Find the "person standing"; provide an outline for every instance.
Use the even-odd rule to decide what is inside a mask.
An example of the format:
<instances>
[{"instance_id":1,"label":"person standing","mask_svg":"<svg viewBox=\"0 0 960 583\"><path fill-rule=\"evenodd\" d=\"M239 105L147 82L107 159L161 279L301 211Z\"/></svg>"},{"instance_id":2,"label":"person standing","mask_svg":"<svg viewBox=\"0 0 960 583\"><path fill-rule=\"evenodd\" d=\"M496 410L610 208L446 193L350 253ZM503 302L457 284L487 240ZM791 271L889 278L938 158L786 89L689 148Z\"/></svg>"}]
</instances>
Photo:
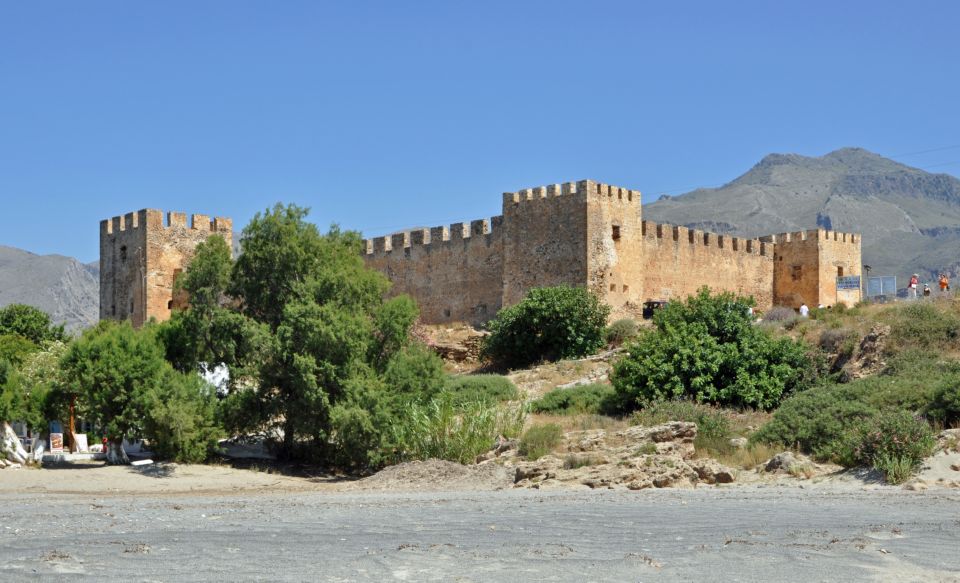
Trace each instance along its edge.
<instances>
[{"instance_id":1,"label":"person standing","mask_svg":"<svg viewBox=\"0 0 960 583\"><path fill-rule=\"evenodd\" d=\"M939 286L941 295L945 295L948 290L949 292L949 278L945 274L941 273L939 276Z\"/></svg>"},{"instance_id":2,"label":"person standing","mask_svg":"<svg viewBox=\"0 0 960 583\"><path fill-rule=\"evenodd\" d=\"M928 284L924 284L923 289L923 294L924 298L928 298L931 294L931 290Z\"/></svg>"},{"instance_id":3,"label":"person standing","mask_svg":"<svg viewBox=\"0 0 960 583\"><path fill-rule=\"evenodd\" d=\"M806 318L809 314L809 310L808 306L804 303L802 303L799 309L800 316Z\"/></svg>"},{"instance_id":4,"label":"person standing","mask_svg":"<svg viewBox=\"0 0 960 583\"><path fill-rule=\"evenodd\" d=\"M919 276L916 273L911 276L908 288L908 298L913 299L917 299L918 295Z\"/></svg>"}]
</instances>

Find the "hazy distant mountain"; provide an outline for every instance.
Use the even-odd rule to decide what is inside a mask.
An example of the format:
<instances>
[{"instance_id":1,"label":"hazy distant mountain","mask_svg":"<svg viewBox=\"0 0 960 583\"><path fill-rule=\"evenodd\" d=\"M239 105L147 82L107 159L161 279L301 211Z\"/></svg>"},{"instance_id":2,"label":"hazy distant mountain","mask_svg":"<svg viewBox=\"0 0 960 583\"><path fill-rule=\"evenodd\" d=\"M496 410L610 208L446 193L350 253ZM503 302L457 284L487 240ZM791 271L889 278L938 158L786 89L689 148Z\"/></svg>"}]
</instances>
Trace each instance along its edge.
<instances>
[{"instance_id":1,"label":"hazy distant mountain","mask_svg":"<svg viewBox=\"0 0 960 583\"><path fill-rule=\"evenodd\" d=\"M907 166L859 148L844 148L819 157L809 157L793 154L772 154L765 157L745 174L720 188L699 189L676 197L665 197L644 207L644 219L748 237L821 227L846 232L860 232L863 236L863 262L872 267L871 275L897 275L899 285L913 271L930 280L942 269L956 277L960 271L960 180L947 174L933 174Z\"/></svg>"},{"instance_id":2,"label":"hazy distant mountain","mask_svg":"<svg viewBox=\"0 0 960 583\"><path fill-rule=\"evenodd\" d=\"M65 323L69 330L74 331L95 324L99 317L99 263L83 264L73 258L57 255L38 255L14 248L0 245L0 307L16 302L31 305L48 312L56 323Z\"/></svg>"}]
</instances>

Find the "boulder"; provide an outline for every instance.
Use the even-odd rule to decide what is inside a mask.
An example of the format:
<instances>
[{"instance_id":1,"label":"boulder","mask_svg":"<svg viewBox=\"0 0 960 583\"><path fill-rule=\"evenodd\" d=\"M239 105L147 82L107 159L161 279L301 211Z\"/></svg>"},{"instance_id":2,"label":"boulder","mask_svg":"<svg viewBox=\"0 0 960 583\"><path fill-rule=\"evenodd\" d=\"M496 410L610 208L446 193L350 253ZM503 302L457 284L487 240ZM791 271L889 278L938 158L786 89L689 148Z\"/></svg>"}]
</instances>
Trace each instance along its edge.
<instances>
[{"instance_id":1,"label":"boulder","mask_svg":"<svg viewBox=\"0 0 960 583\"><path fill-rule=\"evenodd\" d=\"M806 465L810 464L810 460L805 456L789 451L784 451L772 457L765 465L764 469L768 472L776 472L778 471L789 472L796 466Z\"/></svg>"},{"instance_id":2,"label":"boulder","mask_svg":"<svg viewBox=\"0 0 960 583\"><path fill-rule=\"evenodd\" d=\"M28 456L21 444L19 438L7 422L3 422L0 428L0 456L9 461L20 464L26 463Z\"/></svg>"},{"instance_id":3,"label":"boulder","mask_svg":"<svg viewBox=\"0 0 960 583\"><path fill-rule=\"evenodd\" d=\"M714 484L731 483L735 481L735 476L733 470L712 459L699 459L687 463L697 474L700 480L708 484Z\"/></svg>"}]
</instances>

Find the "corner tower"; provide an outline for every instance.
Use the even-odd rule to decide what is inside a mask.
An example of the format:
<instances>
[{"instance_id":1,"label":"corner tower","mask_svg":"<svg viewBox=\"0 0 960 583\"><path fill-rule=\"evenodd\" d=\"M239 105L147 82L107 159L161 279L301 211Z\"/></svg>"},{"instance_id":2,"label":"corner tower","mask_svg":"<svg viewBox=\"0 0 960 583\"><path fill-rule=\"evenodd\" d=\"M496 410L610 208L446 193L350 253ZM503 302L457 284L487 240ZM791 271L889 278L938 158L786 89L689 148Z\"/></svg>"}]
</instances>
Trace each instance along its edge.
<instances>
[{"instance_id":1,"label":"corner tower","mask_svg":"<svg viewBox=\"0 0 960 583\"><path fill-rule=\"evenodd\" d=\"M130 320L135 327L141 326L152 317L162 321L169 318L174 304L173 290L175 277L184 269L191 258L197 245L214 233L224 237L228 246L232 245L232 221L228 218L218 217L212 220L208 215L193 214L188 226L187 214L176 212L164 213L158 210L145 209L100 222L100 319Z\"/></svg>"}]
</instances>

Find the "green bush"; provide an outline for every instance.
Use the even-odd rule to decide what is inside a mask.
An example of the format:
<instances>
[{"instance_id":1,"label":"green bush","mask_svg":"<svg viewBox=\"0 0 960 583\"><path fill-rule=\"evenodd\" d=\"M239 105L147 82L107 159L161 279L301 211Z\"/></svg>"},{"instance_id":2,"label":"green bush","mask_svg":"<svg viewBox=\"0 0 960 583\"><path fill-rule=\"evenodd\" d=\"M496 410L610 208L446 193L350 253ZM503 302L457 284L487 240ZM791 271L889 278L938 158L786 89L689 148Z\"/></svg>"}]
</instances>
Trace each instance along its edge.
<instances>
[{"instance_id":1,"label":"green bush","mask_svg":"<svg viewBox=\"0 0 960 583\"><path fill-rule=\"evenodd\" d=\"M466 464L473 463L478 455L490 450L498 436L518 437L526 420L526 409L521 405L494 405L481 401L469 402L459 407L455 405L453 395L444 392L424 405L410 404L405 414L398 417L393 428L393 438L396 445L396 461L435 459L442 459Z\"/></svg>"},{"instance_id":2,"label":"green bush","mask_svg":"<svg viewBox=\"0 0 960 583\"><path fill-rule=\"evenodd\" d=\"M609 345L618 346L631 339L637 336L639 330L637 322L630 318L625 318L614 321L606 330L606 339Z\"/></svg>"},{"instance_id":3,"label":"green bush","mask_svg":"<svg viewBox=\"0 0 960 583\"><path fill-rule=\"evenodd\" d=\"M518 453L530 460L536 460L551 452L561 441L563 437L563 432L561 426L551 423L531 427L524 433L520 441L518 449Z\"/></svg>"},{"instance_id":4,"label":"green bush","mask_svg":"<svg viewBox=\"0 0 960 583\"><path fill-rule=\"evenodd\" d=\"M856 333L852 330L844 328L838 329L828 329L821 332L818 342L821 349L829 353L837 353L849 355L853 352L855 345Z\"/></svg>"},{"instance_id":5,"label":"green bush","mask_svg":"<svg viewBox=\"0 0 960 583\"><path fill-rule=\"evenodd\" d=\"M811 388L787 399L775 413L772 420L762 427L751 439L764 442L797 447L820 458L839 461L845 454L844 438L850 431L884 412L901 412L912 415L929 412L933 419L938 388L960 385L960 363L939 361L929 355L909 350L892 359L884 373L845 384L834 384Z\"/></svg>"},{"instance_id":6,"label":"green bush","mask_svg":"<svg viewBox=\"0 0 960 583\"><path fill-rule=\"evenodd\" d=\"M571 414L610 414L615 411L614 392L613 387L609 385L596 383L561 389L556 389L531 403L531 412L536 413L564 415Z\"/></svg>"},{"instance_id":7,"label":"green bush","mask_svg":"<svg viewBox=\"0 0 960 583\"><path fill-rule=\"evenodd\" d=\"M935 421L946 427L951 427L960 424L960 382L956 379L948 379L941 382L934 388L930 404L927 409L927 414Z\"/></svg>"},{"instance_id":8,"label":"green bush","mask_svg":"<svg viewBox=\"0 0 960 583\"><path fill-rule=\"evenodd\" d=\"M841 464L849 467L858 466L871 466L884 472L888 482L899 483L914 472L920 465L924 458L932 454L936 443L932 430L927 422L904 411L894 411L888 413L878 414L852 427L843 437L837 459Z\"/></svg>"},{"instance_id":9,"label":"green bush","mask_svg":"<svg viewBox=\"0 0 960 583\"><path fill-rule=\"evenodd\" d=\"M539 361L579 357L592 354L604 346L604 328L610 308L586 289L561 286L532 289L519 304L501 310L489 324L490 333L484 344L483 355L500 365L508 367L522 367Z\"/></svg>"},{"instance_id":10,"label":"green bush","mask_svg":"<svg viewBox=\"0 0 960 583\"><path fill-rule=\"evenodd\" d=\"M471 402L484 402L488 404L494 404L499 402L517 400L520 396L516 387L512 381L506 377L494 374L479 374L449 377L444 386L444 390L452 394L454 405L461 405Z\"/></svg>"},{"instance_id":11,"label":"green bush","mask_svg":"<svg viewBox=\"0 0 960 583\"><path fill-rule=\"evenodd\" d=\"M170 370L166 375L165 382L149 389L144 396L143 436L149 441L151 449L161 458L186 463L204 462L216 446L220 431L215 422L215 388L206 383L196 374L183 374Z\"/></svg>"},{"instance_id":12,"label":"green bush","mask_svg":"<svg viewBox=\"0 0 960 583\"><path fill-rule=\"evenodd\" d=\"M809 385L816 370L804 344L787 338L775 338L752 324L749 312L753 300L726 293L711 295L709 289L704 288L685 302L672 302L654 316L655 332L643 335L627 347L627 355L615 363L611 377L621 409L627 412L654 400L689 399L708 403L769 409L777 405L783 397Z\"/></svg>"},{"instance_id":13,"label":"green bush","mask_svg":"<svg viewBox=\"0 0 960 583\"><path fill-rule=\"evenodd\" d=\"M924 350L941 350L960 345L960 318L956 313L929 302L909 302L888 312L891 318L891 346L901 350L912 348Z\"/></svg>"}]
</instances>

